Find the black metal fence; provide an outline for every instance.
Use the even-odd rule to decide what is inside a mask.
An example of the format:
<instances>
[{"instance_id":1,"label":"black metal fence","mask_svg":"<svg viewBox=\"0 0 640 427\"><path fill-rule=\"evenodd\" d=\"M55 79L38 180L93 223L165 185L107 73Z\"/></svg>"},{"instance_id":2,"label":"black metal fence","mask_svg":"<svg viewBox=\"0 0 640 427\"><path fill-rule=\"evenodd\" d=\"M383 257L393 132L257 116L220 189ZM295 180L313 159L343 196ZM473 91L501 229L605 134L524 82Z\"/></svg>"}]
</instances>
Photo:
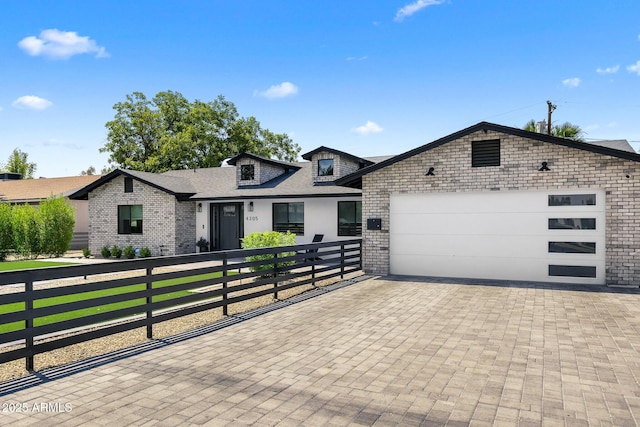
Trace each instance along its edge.
<instances>
[{"instance_id":1,"label":"black metal fence","mask_svg":"<svg viewBox=\"0 0 640 427\"><path fill-rule=\"evenodd\" d=\"M90 340L146 326L147 338L153 339L153 324L220 307L226 316L231 304L271 294L277 299L278 292L310 284L361 270L361 239L350 240L268 248L226 251L197 254L56 267L0 273L0 287L13 286L11 292L0 295L0 346L11 346L5 351L0 350L0 364L25 357L27 370L34 370L34 355ZM73 279L82 283L47 287L46 281ZM268 258L255 261L248 257Z\"/></svg>"}]
</instances>

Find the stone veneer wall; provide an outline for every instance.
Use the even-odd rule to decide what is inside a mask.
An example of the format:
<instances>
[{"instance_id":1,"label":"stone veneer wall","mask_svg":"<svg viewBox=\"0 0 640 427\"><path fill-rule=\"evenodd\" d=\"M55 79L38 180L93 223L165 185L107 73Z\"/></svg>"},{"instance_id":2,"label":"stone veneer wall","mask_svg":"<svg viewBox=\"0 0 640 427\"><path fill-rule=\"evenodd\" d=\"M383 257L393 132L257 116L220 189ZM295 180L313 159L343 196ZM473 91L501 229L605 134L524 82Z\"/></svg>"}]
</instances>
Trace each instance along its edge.
<instances>
[{"instance_id":1,"label":"stone veneer wall","mask_svg":"<svg viewBox=\"0 0 640 427\"><path fill-rule=\"evenodd\" d=\"M328 152L320 152L312 155L312 174L314 183L323 182L332 182L337 179L359 170L360 167L358 163L342 157L336 154ZM334 171L333 175L327 176L318 176L318 160L324 159L333 159L334 167Z\"/></svg>"},{"instance_id":2,"label":"stone veneer wall","mask_svg":"<svg viewBox=\"0 0 640 427\"><path fill-rule=\"evenodd\" d=\"M369 218L382 218L382 231L363 230L363 268L367 273L385 275L389 273L389 226L390 194L397 193L462 192L600 188L606 191L606 282L610 285L637 285L640 278L640 188L640 163L613 157L490 131L479 131L368 174L363 177L363 224ZM471 168L471 141L501 139L501 166ZM543 161L547 161L550 171L542 172L538 171ZM425 176L429 167L435 167L435 176Z\"/></svg>"},{"instance_id":3,"label":"stone veneer wall","mask_svg":"<svg viewBox=\"0 0 640 427\"><path fill-rule=\"evenodd\" d=\"M195 202L178 202L175 197L133 179L133 193L124 193L124 177L120 175L89 193L89 250L95 255L99 255L102 247L106 245L110 247L116 245L123 248L129 245L136 247L149 247L153 256L191 253L195 252ZM118 205L143 205L143 234L118 234Z\"/></svg>"},{"instance_id":4,"label":"stone veneer wall","mask_svg":"<svg viewBox=\"0 0 640 427\"><path fill-rule=\"evenodd\" d=\"M284 172L284 168L261 162L255 159L249 158L241 158L236 164L236 181L238 186L260 185L283 174ZM241 165L254 165L254 180L241 180Z\"/></svg>"}]
</instances>

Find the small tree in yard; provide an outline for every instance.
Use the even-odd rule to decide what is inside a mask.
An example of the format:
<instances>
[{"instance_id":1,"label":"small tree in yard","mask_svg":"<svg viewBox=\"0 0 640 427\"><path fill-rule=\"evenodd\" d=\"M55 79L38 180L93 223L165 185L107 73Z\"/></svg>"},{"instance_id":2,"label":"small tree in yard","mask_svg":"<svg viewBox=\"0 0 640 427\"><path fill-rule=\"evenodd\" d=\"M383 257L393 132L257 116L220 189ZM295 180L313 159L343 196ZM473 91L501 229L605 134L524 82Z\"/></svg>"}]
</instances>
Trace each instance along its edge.
<instances>
[{"instance_id":1,"label":"small tree in yard","mask_svg":"<svg viewBox=\"0 0 640 427\"><path fill-rule=\"evenodd\" d=\"M273 231L268 231L264 232L257 232L251 233L242 239L242 248L247 249L282 246L295 245L295 235L290 232L284 233ZM246 256L247 261L256 261L271 260L275 258L275 254L267 254L263 255ZM273 269L276 264L264 264L250 267L252 271L259 271ZM279 258L295 255L295 252L283 252L277 254ZM288 261L286 262L278 263L278 267L286 267L294 264L294 261Z\"/></svg>"},{"instance_id":2,"label":"small tree in yard","mask_svg":"<svg viewBox=\"0 0 640 427\"><path fill-rule=\"evenodd\" d=\"M42 253L55 257L61 256L68 250L73 237L73 232L75 224L75 213L73 208L67 200L61 197L51 197L40 204L39 214L42 226L41 240L42 244Z\"/></svg>"},{"instance_id":3,"label":"small tree in yard","mask_svg":"<svg viewBox=\"0 0 640 427\"><path fill-rule=\"evenodd\" d=\"M34 207L25 203L24 205L17 205L12 207L12 230L14 238L15 251L18 256L25 258L34 258L41 254L42 245L41 242L41 221Z\"/></svg>"},{"instance_id":4,"label":"small tree in yard","mask_svg":"<svg viewBox=\"0 0 640 427\"><path fill-rule=\"evenodd\" d=\"M9 252L14 249L12 225L12 211L11 206L7 203L0 203L0 261L5 260Z\"/></svg>"}]
</instances>

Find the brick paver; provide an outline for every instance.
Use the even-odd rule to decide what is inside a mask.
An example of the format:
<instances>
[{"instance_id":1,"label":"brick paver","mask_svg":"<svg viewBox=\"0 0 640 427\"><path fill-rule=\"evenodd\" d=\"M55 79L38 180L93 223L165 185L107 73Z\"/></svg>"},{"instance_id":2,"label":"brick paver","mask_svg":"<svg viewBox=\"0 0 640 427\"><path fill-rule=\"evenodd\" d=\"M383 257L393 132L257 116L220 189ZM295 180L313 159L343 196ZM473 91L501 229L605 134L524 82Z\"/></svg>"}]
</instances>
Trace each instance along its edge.
<instances>
[{"instance_id":1,"label":"brick paver","mask_svg":"<svg viewBox=\"0 0 640 427\"><path fill-rule=\"evenodd\" d=\"M634 426L640 416L640 295L638 291L522 284L503 285L439 283L390 277L369 279L232 325L216 331L114 361L0 397L2 425L26 426L31 425L146 425L371 426L515 426ZM20 406L26 413L11 412Z\"/></svg>"}]
</instances>

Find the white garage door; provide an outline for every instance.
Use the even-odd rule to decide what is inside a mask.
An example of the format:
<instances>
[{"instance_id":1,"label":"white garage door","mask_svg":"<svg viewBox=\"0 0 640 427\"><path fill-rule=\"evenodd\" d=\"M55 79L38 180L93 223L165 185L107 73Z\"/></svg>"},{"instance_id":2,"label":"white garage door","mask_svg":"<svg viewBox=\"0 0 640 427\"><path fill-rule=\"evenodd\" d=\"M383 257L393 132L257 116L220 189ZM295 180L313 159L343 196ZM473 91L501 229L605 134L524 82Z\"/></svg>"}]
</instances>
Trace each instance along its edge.
<instances>
[{"instance_id":1,"label":"white garage door","mask_svg":"<svg viewBox=\"0 0 640 427\"><path fill-rule=\"evenodd\" d=\"M448 277L605 284L605 194L602 190L582 190L568 191L479 192L463 193L397 194L391 195L390 236L390 269L392 274Z\"/></svg>"}]
</instances>

